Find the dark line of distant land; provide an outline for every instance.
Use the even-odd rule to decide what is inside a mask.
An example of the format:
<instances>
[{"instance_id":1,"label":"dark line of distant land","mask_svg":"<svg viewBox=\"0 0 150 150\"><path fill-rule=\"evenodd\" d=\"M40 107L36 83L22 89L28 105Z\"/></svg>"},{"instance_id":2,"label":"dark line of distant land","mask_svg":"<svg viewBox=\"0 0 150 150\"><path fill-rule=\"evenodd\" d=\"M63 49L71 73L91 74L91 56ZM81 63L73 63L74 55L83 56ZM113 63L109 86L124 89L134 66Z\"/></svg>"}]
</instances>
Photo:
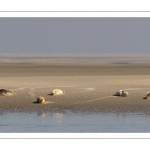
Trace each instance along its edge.
<instances>
[{"instance_id":1,"label":"dark line of distant land","mask_svg":"<svg viewBox=\"0 0 150 150\"><path fill-rule=\"evenodd\" d=\"M91 139L116 139L114 140L118 139L116 140L127 139L150 139L150 138L0 138L1 139L57 139L55 140L62 139L88 139L86 140Z\"/></svg>"},{"instance_id":2,"label":"dark line of distant land","mask_svg":"<svg viewBox=\"0 0 150 150\"><path fill-rule=\"evenodd\" d=\"M150 12L150 11L0 11L1 12Z\"/></svg>"}]
</instances>

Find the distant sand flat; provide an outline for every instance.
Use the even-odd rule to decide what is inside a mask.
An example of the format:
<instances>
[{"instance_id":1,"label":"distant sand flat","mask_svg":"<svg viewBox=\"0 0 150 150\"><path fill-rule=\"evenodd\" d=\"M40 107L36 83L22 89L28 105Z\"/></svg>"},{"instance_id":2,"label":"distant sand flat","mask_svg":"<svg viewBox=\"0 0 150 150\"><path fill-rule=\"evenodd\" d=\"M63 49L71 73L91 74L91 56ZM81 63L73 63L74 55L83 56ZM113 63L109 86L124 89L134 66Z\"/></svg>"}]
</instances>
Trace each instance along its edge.
<instances>
[{"instance_id":1,"label":"distant sand flat","mask_svg":"<svg viewBox=\"0 0 150 150\"><path fill-rule=\"evenodd\" d=\"M116 63L99 63L99 61L95 62L94 58L90 58L91 62L82 60L84 62L78 61L74 57L74 63L69 59L65 58L67 62L62 63L55 61L52 63L46 62L49 60L43 60L42 64L37 62L18 62L12 63L8 62L4 62L0 64L0 80L1 88L9 89L17 94L10 97L0 97L0 109L13 110L62 110L66 109L77 110L125 110L129 111L140 110L150 110L150 99L143 99L150 91L150 63L146 61L142 63L129 63L131 64L123 63L124 64ZM127 91L130 93L128 97L118 97L112 96L120 89ZM39 105L34 103L40 95L44 96L47 100L46 105ZM54 89L60 89L65 91L64 95L55 96L51 96L50 93Z\"/></svg>"}]
</instances>

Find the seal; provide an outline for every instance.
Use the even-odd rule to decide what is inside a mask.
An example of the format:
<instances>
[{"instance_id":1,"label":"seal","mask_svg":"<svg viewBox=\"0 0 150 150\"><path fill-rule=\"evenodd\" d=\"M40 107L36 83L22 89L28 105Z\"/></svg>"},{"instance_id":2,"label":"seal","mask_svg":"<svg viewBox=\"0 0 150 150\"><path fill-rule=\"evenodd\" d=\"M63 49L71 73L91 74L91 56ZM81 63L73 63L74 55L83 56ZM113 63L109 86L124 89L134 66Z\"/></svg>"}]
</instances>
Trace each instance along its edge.
<instances>
[{"instance_id":1,"label":"seal","mask_svg":"<svg viewBox=\"0 0 150 150\"><path fill-rule=\"evenodd\" d=\"M119 96L126 97L130 94L127 92L122 90L118 90L115 95L115 96Z\"/></svg>"},{"instance_id":2,"label":"seal","mask_svg":"<svg viewBox=\"0 0 150 150\"><path fill-rule=\"evenodd\" d=\"M150 94L149 92L146 96L146 99L150 99Z\"/></svg>"},{"instance_id":3,"label":"seal","mask_svg":"<svg viewBox=\"0 0 150 150\"><path fill-rule=\"evenodd\" d=\"M37 103L45 103L46 102L46 98L42 96L41 96L37 98Z\"/></svg>"},{"instance_id":4,"label":"seal","mask_svg":"<svg viewBox=\"0 0 150 150\"><path fill-rule=\"evenodd\" d=\"M14 93L10 91L5 89L0 89L0 96L12 96L13 94Z\"/></svg>"},{"instance_id":5,"label":"seal","mask_svg":"<svg viewBox=\"0 0 150 150\"><path fill-rule=\"evenodd\" d=\"M60 95L65 93L66 92L59 89L54 89L51 93L51 95Z\"/></svg>"}]
</instances>

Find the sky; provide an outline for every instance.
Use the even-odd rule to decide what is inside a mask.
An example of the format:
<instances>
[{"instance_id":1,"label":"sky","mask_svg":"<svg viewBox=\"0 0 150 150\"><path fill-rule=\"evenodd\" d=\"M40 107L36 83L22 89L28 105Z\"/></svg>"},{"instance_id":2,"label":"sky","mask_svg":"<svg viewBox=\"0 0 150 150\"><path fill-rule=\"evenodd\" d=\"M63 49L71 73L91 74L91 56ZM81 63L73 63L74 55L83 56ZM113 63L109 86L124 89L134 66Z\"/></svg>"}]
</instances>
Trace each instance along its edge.
<instances>
[{"instance_id":1,"label":"sky","mask_svg":"<svg viewBox=\"0 0 150 150\"><path fill-rule=\"evenodd\" d=\"M150 54L150 18L0 18L0 53L22 53L45 54L50 53L59 54L81 54L105 54L109 53L126 54L132 53L133 54Z\"/></svg>"}]
</instances>

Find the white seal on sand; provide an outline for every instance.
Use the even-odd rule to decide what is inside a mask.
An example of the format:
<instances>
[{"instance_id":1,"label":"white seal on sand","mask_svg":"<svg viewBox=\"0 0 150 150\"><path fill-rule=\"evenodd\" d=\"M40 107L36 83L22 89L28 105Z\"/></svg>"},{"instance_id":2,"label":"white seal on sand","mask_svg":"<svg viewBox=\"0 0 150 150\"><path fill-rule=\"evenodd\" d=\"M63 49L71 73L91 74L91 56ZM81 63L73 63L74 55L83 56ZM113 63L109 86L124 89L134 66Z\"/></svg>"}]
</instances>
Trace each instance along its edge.
<instances>
[{"instance_id":1,"label":"white seal on sand","mask_svg":"<svg viewBox=\"0 0 150 150\"><path fill-rule=\"evenodd\" d=\"M37 99L37 103L45 103L46 102L46 98L41 96L38 98Z\"/></svg>"},{"instance_id":2,"label":"white seal on sand","mask_svg":"<svg viewBox=\"0 0 150 150\"><path fill-rule=\"evenodd\" d=\"M118 90L116 93L116 96L118 96L126 97L130 94L127 92L122 90Z\"/></svg>"},{"instance_id":3,"label":"white seal on sand","mask_svg":"<svg viewBox=\"0 0 150 150\"><path fill-rule=\"evenodd\" d=\"M13 92L9 91L10 90L0 89L0 96L12 96L13 94Z\"/></svg>"},{"instance_id":4,"label":"white seal on sand","mask_svg":"<svg viewBox=\"0 0 150 150\"><path fill-rule=\"evenodd\" d=\"M59 89L55 89L50 93L53 95L60 95L65 93L66 92Z\"/></svg>"}]
</instances>

